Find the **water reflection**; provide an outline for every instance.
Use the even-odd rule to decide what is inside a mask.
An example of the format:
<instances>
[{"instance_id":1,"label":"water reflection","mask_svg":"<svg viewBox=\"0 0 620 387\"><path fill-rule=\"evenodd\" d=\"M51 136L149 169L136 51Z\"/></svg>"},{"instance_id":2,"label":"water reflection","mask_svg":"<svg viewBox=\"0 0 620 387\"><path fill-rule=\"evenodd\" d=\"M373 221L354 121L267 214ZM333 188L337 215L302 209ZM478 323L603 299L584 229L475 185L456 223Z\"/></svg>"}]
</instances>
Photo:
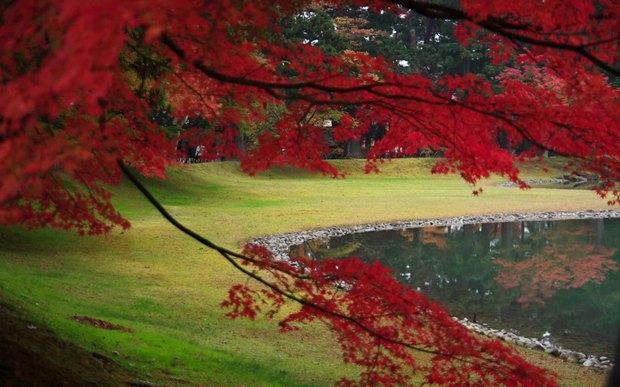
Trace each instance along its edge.
<instances>
[{"instance_id":1,"label":"water reflection","mask_svg":"<svg viewBox=\"0 0 620 387\"><path fill-rule=\"evenodd\" d=\"M579 220L515 222L419 228L351 234L340 237L313 240L291 248L290 256L305 256L318 259L356 256L365 261L379 260L393 269L400 280L448 306L454 315L488 323L492 327L516 330L523 336L541 338L545 332L551 333L550 341L556 345L599 355L611 355L620 317L620 273L618 269L620 238L620 219L589 219Z\"/></svg>"}]
</instances>

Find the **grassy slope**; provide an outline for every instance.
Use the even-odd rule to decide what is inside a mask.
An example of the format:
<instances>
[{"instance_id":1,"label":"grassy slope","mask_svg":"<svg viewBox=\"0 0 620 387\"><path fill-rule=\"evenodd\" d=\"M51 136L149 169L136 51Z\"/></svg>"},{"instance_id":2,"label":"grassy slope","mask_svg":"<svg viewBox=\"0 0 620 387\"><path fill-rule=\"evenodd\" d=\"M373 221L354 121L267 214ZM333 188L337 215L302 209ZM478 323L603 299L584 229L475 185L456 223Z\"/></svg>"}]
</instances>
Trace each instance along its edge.
<instances>
[{"instance_id":1,"label":"grassy slope","mask_svg":"<svg viewBox=\"0 0 620 387\"><path fill-rule=\"evenodd\" d=\"M292 335L280 335L272 322L231 321L222 318L224 311L218 306L230 285L243 280L230 266L216 255L180 234L162 220L132 187L126 184L116 188L118 208L134 223L131 231L98 238L83 238L52 230L28 232L13 228L0 230L0 302L24 309L36 324L47 326L60 336L110 358L144 379L167 385L182 384L187 381L209 385L325 385L356 369L341 365L330 334L318 325ZM345 161L338 164L353 173L345 179L332 179L309 175L290 169L278 170L255 177L242 176L235 163L200 164L171 170L166 181L148 181L150 188L178 219L214 241L233 249L255 236L336 225L502 212L594 209L607 206L590 191L535 189L528 191L494 187L497 178L483 184L486 192L479 198L471 196L471 188L454 176L429 176L429 160L398 160L385 165L380 175L363 175L360 161ZM602 375L545 358L533 357L563 374L562 385L601 385ZM132 328L132 333L100 329L78 324L67 316L86 315ZM540 176L534 168L524 167L526 175Z\"/></svg>"}]
</instances>

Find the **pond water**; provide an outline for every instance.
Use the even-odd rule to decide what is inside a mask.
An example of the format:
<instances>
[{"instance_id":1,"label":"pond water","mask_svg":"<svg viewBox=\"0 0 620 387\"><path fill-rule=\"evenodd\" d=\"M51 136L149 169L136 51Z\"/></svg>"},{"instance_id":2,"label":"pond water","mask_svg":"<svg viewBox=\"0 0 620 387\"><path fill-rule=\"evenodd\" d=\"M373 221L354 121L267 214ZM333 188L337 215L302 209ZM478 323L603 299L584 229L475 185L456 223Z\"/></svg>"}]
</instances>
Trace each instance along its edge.
<instances>
[{"instance_id":1,"label":"pond water","mask_svg":"<svg viewBox=\"0 0 620 387\"><path fill-rule=\"evenodd\" d=\"M465 224L456 226L426 227L350 234L338 237L311 240L290 248L290 256L305 256L317 259L355 256L365 261L378 260L393 269L398 280L447 305L454 316L486 324L493 328L510 330L522 336L542 339L544 334L553 344L566 348L600 356L612 356L620 322L620 218L600 219Z\"/></svg>"}]
</instances>

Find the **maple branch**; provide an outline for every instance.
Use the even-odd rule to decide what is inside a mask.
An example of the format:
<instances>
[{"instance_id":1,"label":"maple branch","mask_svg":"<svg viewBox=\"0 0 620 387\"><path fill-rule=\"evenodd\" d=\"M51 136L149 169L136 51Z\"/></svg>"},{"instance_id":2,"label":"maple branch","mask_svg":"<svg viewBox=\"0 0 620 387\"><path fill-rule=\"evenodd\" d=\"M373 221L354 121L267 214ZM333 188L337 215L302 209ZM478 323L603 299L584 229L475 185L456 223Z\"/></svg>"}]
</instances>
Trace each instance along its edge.
<instances>
[{"instance_id":1,"label":"maple branch","mask_svg":"<svg viewBox=\"0 0 620 387\"><path fill-rule=\"evenodd\" d=\"M235 258L248 262L254 263L261 267L264 263L250 257L232 251L217 245L184 225L174 218L137 178L120 158L117 163L122 172L130 181L147 199L168 222L185 234L207 247L216 251L221 255L237 269L244 274L284 297L301 305L315 309L324 315L348 322L360 328L376 340L379 347L382 342L392 344L399 345L412 350L448 359L452 362L456 361L468 364L475 364L474 360L463 358L453 353L445 353L425 348L394 338L389 337L377 332L372 328L361 322L362 319L369 319L370 315L359 318L352 317L327 308L284 290L260 276L256 272L248 270L235 261ZM494 370L505 374L506 370L495 369L498 365L495 358L479 358L483 363L479 366ZM272 269L294 277L297 274L272 265L266 269Z\"/></svg>"},{"instance_id":2,"label":"maple branch","mask_svg":"<svg viewBox=\"0 0 620 387\"><path fill-rule=\"evenodd\" d=\"M236 264L231 258L239 258L258 263L258 262L250 258L219 246L178 222L159 202L129 169L127 165L120 159L116 162L123 173L132 183L148 200L158 211L165 219L182 232L204 245L216 251L235 264ZM247 273L243 268L239 269Z\"/></svg>"},{"instance_id":3,"label":"maple branch","mask_svg":"<svg viewBox=\"0 0 620 387\"><path fill-rule=\"evenodd\" d=\"M315 95L325 95L325 93L352 94L366 91L378 97L396 100L414 101L434 105L445 105L444 101L435 101L418 97L413 93L388 94L380 88L394 87L405 88L415 92L422 88L415 85L406 85L393 82L375 82L352 86L340 87L314 81L296 82L268 82L262 80L226 74L208 66L200 60L194 60L191 64L198 70L209 77L222 82L254 87L265 91L275 98L282 100L290 99L290 96L283 95L277 90L289 90L312 89L317 91ZM313 98L312 94L299 96L295 98L318 105L351 105L351 101L346 99L338 100L330 96L329 100ZM168 34L162 34L161 39L162 43L181 59L188 58L185 52ZM380 105L380 100L365 100L357 103Z\"/></svg>"},{"instance_id":4,"label":"maple branch","mask_svg":"<svg viewBox=\"0 0 620 387\"><path fill-rule=\"evenodd\" d=\"M598 67L616 76L620 76L620 68L614 66L600 59L587 48L600 44L609 43L620 40L620 35L612 36L609 38L592 42L577 44L567 43L548 39L550 33L545 34L539 33L540 37L529 36L518 31L526 31L532 26L521 23L517 24L509 21L505 18L488 16L483 19L476 18L457 8L441 4L431 3L426 1L410 0L385 0L387 2L407 8L429 18L436 19L451 20L455 21L464 20L476 25L486 30L513 40L538 46L568 51L571 51L585 58Z\"/></svg>"},{"instance_id":5,"label":"maple branch","mask_svg":"<svg viewBox=\"0 0 620 387\"><path fill-rule=\"evenodd\" d=\"M510 126L522 136L526 140L543 150L552 151L561 156L569 157L588 161L592 161L585 157L562 151L552 148L544 144L532 136L527 128L524 127L517 124L514 119L508 116L516 114L510 111L508 115L504 114L499 110L489 111L476 107L473 105L457 100L453 100L439 94L434 94L439 98L473 112L495 118ZM572 128L554 121L551 121L552 124L565 129L569 129Z\"/></svg>"},{"instance_id":6,"label":"maple branch","mask_svg":"<svg viewBox=\"0 0 620 387\"><path fill-rule=\"evenodd\" d=\"M202 61L196 59L191 62L192 66L209 77L222 82L247 86L274 92L274 89L288 90L309 89L314 89L321 92L354 93L362 91L370 91L379 86L401 86L394 83L385 83L377 82L353 86L341 87L333 86L315 81L295 82L269 82L243 76L234 76L220 72L213 68L208 66ZM167 34L162 34L161 39L162 43L181 59L187 59L187 55L183 49ZM277 98L283 99L282 95Z\"/></svg>"},{"instance_id":7,"label":"maple branch","mask_svg":"<svg viewBox=\"0 0 620 387\"><path fill-rule=\"evenodd\" d=\"M122 160L117 161L119 167L123 173L131 182L147 199L168 222L185 234L207 247L216 251L232 264L233 266L244 274L256 280L262 284L287 298L300 304L311 307L320 311L325 314L352 322L372 335L383 339L388 342L404 345L410 348L426 353L443 356L443 354L434 351L416 347L410 344L398 341L388 338L383 338L367 327L352 317L334 312L304 299L286 292L261 277L254 272L248 270L237 263L234 259L235 258L254 263L259 265L262 263L255 259L232 251L217 245L184 225L174 218L130 170ZM293 274L288 271L284 272L289 275ZM271 268L278 270L276 267Z\"/></svg>"},{"instance_id":8,"label":"maple branch","mask_svg":"<svg viewBox=\"0 0 620 387\"><path fill-rule=\"evenodd\" d=\"M512 127L526 139L539 148L556 152L559 155L576 157L585 160L592 161L585 157L577 156L550 148L530 135L528 130L516 124L513 119L495 111L487 111L454 99L433 92L434 101L427 98L422 98L412 93L402 92L398 94L386 93L380 89L395 86L403 89L420 90L419 86L399 84L392 82L375 82L352 86L340 87L314 81L298 82L271 82L239 76L235 76L223 73L209 66L199 60L194 60L191 65L209 77L219 81L253 87L266 91L272 96L278 99L288 99L289 97L278 92L278 90L288 90L311 89L318 91L315 95L319 96L328 93L346 94L364 91L379 98L356 101L359 103L380 106L388 109L402 117L412 117L412 113L393 104L389 104L380 99L411 101L432 105L458 105L467 110L499 119ZM416 1L404 2L429 7L430 13L434 17L451 15L450 18L458 19L467 17L465 13L459 10L445 6ZM336 99L331 94L329 100L314 98L312 94L299 95L295 98L317 105L349 105L352 101L344 99ZM168 34L163 34L161 38L162 42L166 46L181 59L185 59L187 55Z\"/></svg>"}]
</instances>

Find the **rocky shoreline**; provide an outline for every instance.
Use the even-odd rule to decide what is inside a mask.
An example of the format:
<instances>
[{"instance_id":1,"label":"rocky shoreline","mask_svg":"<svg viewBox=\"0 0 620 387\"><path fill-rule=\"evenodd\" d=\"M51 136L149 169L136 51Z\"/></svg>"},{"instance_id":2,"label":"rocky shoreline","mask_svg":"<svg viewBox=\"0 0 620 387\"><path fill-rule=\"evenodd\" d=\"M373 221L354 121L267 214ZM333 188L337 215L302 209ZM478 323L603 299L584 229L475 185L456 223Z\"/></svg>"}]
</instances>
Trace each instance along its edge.
<instances>
[{"instance_id":1,"label":"rocky shoreline","mask_svg":"<svg viewBox=\"0 0 620 387\"><path fill-rule=\"evenodd\" d=\"M249 242L267 247L277 259L288 259L288 251L291 246L299 245L307 241L324 238L329 238L356 233L435 226L456 226L466 224L507 222L554 220L586 219L601 218L620 218L620 210L588 210L590 211L517 213L470 216L463 216L434 219L418 220L344 226L335 226L321 229L272 235L253 239Z\"/></svg>"},{"instance_id":2,"label":"rocky shoreline","mask_svg":"<svg viewBox=\"0 0 620 387\"><path fill-rule=\"evenodd\" d=\"M541 339L533 338L527 338L510 331L493 329L484 324L473 323L466 318L462 319L455 319L468 329L491 338L496 338L509 343L535 350L543 351L553 356L557 357L570 363L580 364L586 367L603 371L609 371L615 365L615 360L604 356L598 356L562 348L553 344L545 337Z\"/></svg>"},{"instance_id":3,"label":"rocky shoreline","mask_svg":"<svg viewBox=\"0 0 620 387\"><path fill-rule=\"evenodd\" d=\"M591 210L585 211L545 212L467 216L445 218L356 225L350 226L335 226L322 229L274 235L256 238L249 242L267 247L274 255L275 259L288 259L288 252L291 246L298 245L310 240L335 237L355 233L434 226L454 226L466 224L507 222L581 219L620 218L620 210ZM609 370L614 364L614 360L604 356L596 356L566 349L552 344L547 339L526 338L509 331L490 328L485 324L477 324L466 319L458 320L462 324L469 329L478 333L529 348L543 351L572 363L580 364L586 367L603 370Z\"/></svg>"}]
</instances>

